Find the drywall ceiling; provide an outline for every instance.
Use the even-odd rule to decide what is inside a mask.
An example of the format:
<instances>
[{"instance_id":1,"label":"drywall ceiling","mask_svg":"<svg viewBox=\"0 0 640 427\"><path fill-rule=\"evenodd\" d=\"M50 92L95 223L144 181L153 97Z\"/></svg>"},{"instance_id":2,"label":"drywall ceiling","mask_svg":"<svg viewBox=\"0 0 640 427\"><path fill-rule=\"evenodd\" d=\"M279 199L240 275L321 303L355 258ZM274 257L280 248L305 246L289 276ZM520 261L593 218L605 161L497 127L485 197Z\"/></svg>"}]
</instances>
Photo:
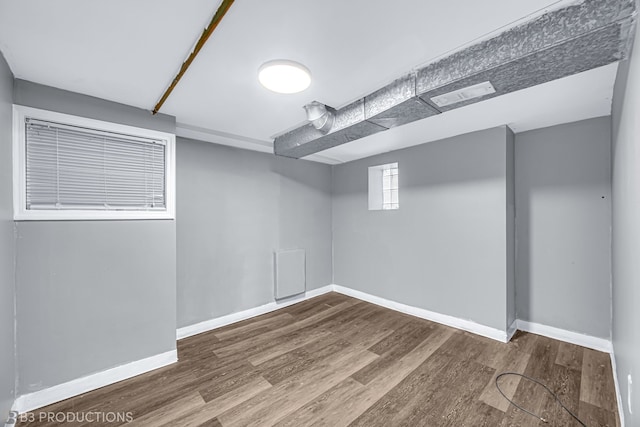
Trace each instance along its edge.
<instances>
[{"instance_id":1,"label":"drywall ceiling","mask_svg":"<svg viewBox=\"0 0 640 427\"><path fill-rule=\"evenodd\" d=\"M31 81L151 110L165 88L172 79L218 5L218 1L204 0L175 1L169 0L120 0L98 1L70 0L34 0L26 1L0 0L0 47L15 77Z\"/></svg>"},{"instance_id":2,"label":"drywall ceiling","mask_svg":"<svg viewBox=\"0 0 640 427\"><path fill-rule=\"evenodd\" d=\"M516 2L509 0L461 0L454 3L435 0L397 0L393 2L362 0L316 2L309 0L237 0L161 111L177 116L180 134L261 151L272 151L272 137L304 123L303 105L314 100L336 107L340 107L375 90L405 73L509 25L567 1L539 0ZM147 109L153 107L215 11L220 1L126 0L95 1L77 0L42 0L20 1L0 0L0 47L16 77ZM602 96L563 98L552 106L531 102L531 97L544 98L549 93L542 87L527 89L528 96L503 97L477 104L481 112L490 101L494 112L484 128L495 122L526 128L532 123L546 123L557 116L580 120L586 112L610 110L610 100ZM293 95L282 95L269 92L257 83L257 70L264 61L281 58L292 59L305 64L313 74L312 85L307 91ZM384 152L407 144L403 135L416 141L417 128L430 129L433 118L412 125L407 131L385 133L321 153L313 158L331 162L327 157L342 161L374 154L371 147ZM590 72L553 82L555 91L597 92L612 85L612 71ZM469 131L460 117L447 125L458 133ZM551 112L558 105L574 114ZM508 116L513 111L527 111L522 117ZM417 139L426 143L426 136Z\"/></svg>"}]
</instances>

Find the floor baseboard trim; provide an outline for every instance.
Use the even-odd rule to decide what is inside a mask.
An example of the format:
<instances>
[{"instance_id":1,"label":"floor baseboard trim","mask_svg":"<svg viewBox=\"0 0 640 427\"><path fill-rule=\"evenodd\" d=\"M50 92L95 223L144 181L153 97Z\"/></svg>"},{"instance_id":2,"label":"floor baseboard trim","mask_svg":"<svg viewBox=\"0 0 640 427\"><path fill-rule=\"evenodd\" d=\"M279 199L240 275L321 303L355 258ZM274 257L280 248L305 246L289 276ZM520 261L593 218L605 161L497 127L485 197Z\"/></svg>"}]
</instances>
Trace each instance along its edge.
<instances>
[{"instance_id":1,"label":"floor baseboard trim","mask_svg":"<svg viewBox=\"0 0 640 427\"><path fill-rule=\"evenodd\" d=\"M612 346L611 341L605 339L562 329L537 323L517 319L517 329L527 332L533 333L573 344L579 345L591 349L608 353L612 353Z\"/></svg>"},{"instance_id":2,"label":"floor baseboard trim","mask_svg":"<svg viewBox=\"0 0 640 427\"><path fill-rule=\"evenodd\" d=\"M66 399L86 393L93 390L151 371L177 362L177 350L172 350L167 352L123 365L38 391L20 396L15 400L12 410L22 414L23 413L35 410Z\"/></svg>"},{"instance_id":3,"label":"floor baseboard trim","mask_svg":"<svg viewBox=\"0 0 640 427\"><path fill-rule=\"evenodd\" d=\"M177 329L177 338L178 340L202 333L244 320L274 311L306 300L329 292L333 291L333 285L328 285L320 288L307 291L303 294L289 298L284 300L271 302L264 305L212 319Z\"/></svg>"},{"instance_id":4,"label":"floor baseboard trim","mask_svg":"<svg viewBox=\"0 0 640 427\"><path fill-rule=\"evenodd\" d=\"M620 422L621 427L625 427L625 422L624 417L625 413L623 405L622 397L618 377L615 355L614 351L610 352L611 363L614 380L615 391L616 393L618 410Z\"/></svg>"},{"instance_id":5,"label":"floor baseboard trim","mask_svg":"<svg viewBox=\"0 0 640 427\"><path fill-rule=\"evenodd\" d=\"M400 303L338 285L333 285L333 290L339 293L346 295L377 305L393 310L463 330L502 342L507 342L507 332L474 322L412 306Z\"/></svg>"}]
</instances>

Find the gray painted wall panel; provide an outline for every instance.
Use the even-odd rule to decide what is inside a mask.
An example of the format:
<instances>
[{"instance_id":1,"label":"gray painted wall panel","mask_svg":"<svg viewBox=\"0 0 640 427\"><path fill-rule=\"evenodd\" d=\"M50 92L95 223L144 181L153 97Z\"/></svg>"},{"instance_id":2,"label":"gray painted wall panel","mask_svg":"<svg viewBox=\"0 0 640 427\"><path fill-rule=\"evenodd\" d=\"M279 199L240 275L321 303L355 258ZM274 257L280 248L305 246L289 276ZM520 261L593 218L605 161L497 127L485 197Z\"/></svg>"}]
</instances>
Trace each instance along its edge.
<instances>
[{"instance_id":1,"label":"gray painted wall panel","mask_svg":"<svg viewBox=\"0 0 640 427\"><path fill-rule=\"evenodd\" d=\"M84 221L18 222L17 297L19 394L31 392L130 362L175 349L176 305L176 258L175 221ZM175 119L168 116L152 116L146 111L82 95L18 80L14 84L15 100L18 104L158 130L174 132Z\"/></svg>"},{"instance_id":2,"label":"gray painted wall panel","mask_svg":"<svg viewBox=\"0 0 640 427\"><path fill-rule=\"evenodd\" d=\"M613 310L612 340L617 364L617 372L627 427L640 425L640 321L640 264L638 257L640 250L640 130L638 126L640 114L640 32L636 32L634 51L629 60L621 63L614 91L613 112L613 138L612 149L613 171L613 230L612 234ZM627 376L632 375L634 390L629 397Z\"/></svg>"},{"instance_id":3,"label":"gray painted wall panel","mask_svg":"<svg viewBox=\"0 0 640 427\"><path fill-rule=\"evenodd\" d=\"M17 275L19 380L19 393L24 394L127 363L166 352L175 348L175 221L64 221L19 223Z\"/></svg>"},{"instance_id":4,"label":"gray painted wall panel","mask_svg":"<svg viewBox=\"0 0 640 427\"><path fill-rule=\"evenodd\" d=\"M305 264L305 253L304 249L290 249L292 250L275 251L275 299L281 299L300 294L305 292L306 288L305 277L306 277Z\"/></svg>"},{"instance_id":5,"label":"gray painted wall panel","mask_svg":"<svg viewBox=\"0 0 640 427\"><path fill-rule=\"evenodd\" d=\"M610 205L610 118L604 117L516 134L516 169L517 289L517 313L519 319L604 338L610 338L610 237L611 212Z\"/></svg>"},{"instance_id":6,"label":"gray painted wall panel","mask_svg":"<svg viewBox=\"0 0 640 427\"><path fill-rule=\"evenodd\" d=\"M333 167L333 198L334 273L335 283L394 301L469 320L501 330L506 330L507 270L506 229L506 182L507 128L501 127L425 144L340 165ZM368 167L392 162L399 163L400 209L393 211L368 211Z\"/></svg>"},{"instance_id":7,"label":"gray painted wall panel","mask_svg":"<svg viewBox=\"0 0 640 427\"><path fill-rule=\"evenodd\" d=\"M332 207L331 184L331 167L327 165L267 155L273 165L279 181L278 211L278 244L280 249L305 248L307 282L307 290L318 288L332 283Z\"/></svg>"},{"instance_id":8,"label":"gray painted wall panel","mask_svg":"<svg viewBox=\"0 0 640 427\"><path fill-rule=\"evenodd\" d=\"M4 423L14 399L15 383L14 348L14 249L15 245L13 216L12 209L13 204L12 197L12 104L13 76L4 58L0 52L0 344L0 399L0 424Z\"/></svg>"},{"instance_id":9,"label":"gray painted wall panel","mask_svg":"<svg viewBox=\"0 0 640 427\"><path fill-rule=\"evenodd\" d=\"M182 327L262 305L274 301L273 284L273 253L278 250L302 248L306 251L307 290L330 284L332 276L331 253L331 170L329 166L299 160L295 160L203 142L179 138L177 150L177 184L178 326Z\"/></svg>"}]
</instances>

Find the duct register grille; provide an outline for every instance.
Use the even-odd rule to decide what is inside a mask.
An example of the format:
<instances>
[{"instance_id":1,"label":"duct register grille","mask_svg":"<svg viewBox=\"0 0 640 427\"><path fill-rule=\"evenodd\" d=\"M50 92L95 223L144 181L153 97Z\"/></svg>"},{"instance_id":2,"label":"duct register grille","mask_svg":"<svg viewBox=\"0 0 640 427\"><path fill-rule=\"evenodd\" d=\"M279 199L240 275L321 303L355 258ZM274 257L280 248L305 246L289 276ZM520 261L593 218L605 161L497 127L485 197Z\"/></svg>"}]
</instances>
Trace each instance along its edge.
<instances>
[{"instance_id":1,"label":"duct register grille","mask_svg":"<svg viewBox=\"0 0 640 427\"><path fill-rule=\"evenodd\" d=\"M493 94L497 91L489 81L450 92L431 98L431 101L439 107L443 107L455 104L459 102L465 101L485 96L486 95Z\"/></svg>"}]
</instances>

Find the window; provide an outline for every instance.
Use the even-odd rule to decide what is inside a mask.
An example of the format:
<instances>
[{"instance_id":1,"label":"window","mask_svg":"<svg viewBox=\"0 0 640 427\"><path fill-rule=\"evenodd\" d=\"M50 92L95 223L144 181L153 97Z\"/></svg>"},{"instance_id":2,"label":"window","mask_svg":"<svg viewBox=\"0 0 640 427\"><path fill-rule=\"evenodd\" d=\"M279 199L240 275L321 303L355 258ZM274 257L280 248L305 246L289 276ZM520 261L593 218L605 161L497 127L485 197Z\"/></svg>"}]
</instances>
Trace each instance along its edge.
<instances>
[{"instance_id":1,"label":"window","mask_svg":"<svg viewBox=\"0 0 640 427\"><path fill-rule=\"evenodd\" d=\"M399 209L398 186L398 168L397 163L389 165L385 165L382 175L382 181L383 201L382 208L383 210L392 209Z\"/></svg>"},{"instance_id":2,"label":"window","mask_svg":"<svg viewBox=\"0 0 640 427\"><path fill-rule=\"evenodd\" d=\"M392 163L383 165L369 167L369 210L392 210L399 209L399 174L398 163Z\"/></svg>"},{"instance_id":3,"label":"window","mask_svg":"<svg viewBox=\"0 0 640 427\"><path fill-rule=\"evenodd\" d=\"M173 173L175 136L171 134L104 122L19 106L14 106L14 219L19 220L74 220L97 219L173 219L175 210Z\"/></svg>"}]
</instances>

